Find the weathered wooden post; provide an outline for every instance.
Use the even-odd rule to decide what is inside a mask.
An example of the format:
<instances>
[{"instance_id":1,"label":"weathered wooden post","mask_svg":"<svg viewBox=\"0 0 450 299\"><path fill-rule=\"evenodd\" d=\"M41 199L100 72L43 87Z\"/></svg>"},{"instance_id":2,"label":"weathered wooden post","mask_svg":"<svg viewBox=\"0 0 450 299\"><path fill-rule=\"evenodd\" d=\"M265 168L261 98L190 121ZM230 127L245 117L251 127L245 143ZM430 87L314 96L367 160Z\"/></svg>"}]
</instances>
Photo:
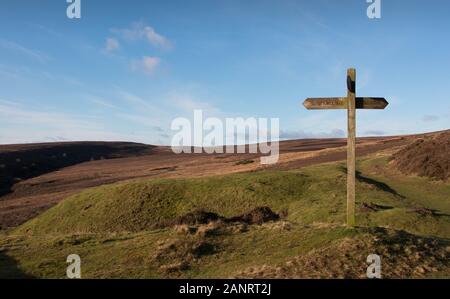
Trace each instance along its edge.
<instances>
[{"instance_id":1,"label":"weathered wooden post","mask_svg":"<svg viewBox=\"0 0 450 299\"><path fill-rule=\"evenodd\" d=\"M351 227L355 226L355 193L356 159L356 111L356 99L355 95L356 91L356 70L352 68L347 70L347 100L348 122L347 156L347 225Z\"/></svg>"},{"instance_id":2,"label":"weathered wooden post","mask_svg":"<svg viewBox=\"0 0 450 299\"><path fill-rule=\"evenodd\" d=\"M310 110L319 109L347 109L348 113L348 128L347 151L347 225L350 227L354 227L356 223L355 220L355 196L356 174L356 109L384 109L389 103L383 98L356 98L356 71L353 67L347 70L347 97L343 98L309 98L305 100L303 104L305 108Z\"/></svg>"}]
</instances>

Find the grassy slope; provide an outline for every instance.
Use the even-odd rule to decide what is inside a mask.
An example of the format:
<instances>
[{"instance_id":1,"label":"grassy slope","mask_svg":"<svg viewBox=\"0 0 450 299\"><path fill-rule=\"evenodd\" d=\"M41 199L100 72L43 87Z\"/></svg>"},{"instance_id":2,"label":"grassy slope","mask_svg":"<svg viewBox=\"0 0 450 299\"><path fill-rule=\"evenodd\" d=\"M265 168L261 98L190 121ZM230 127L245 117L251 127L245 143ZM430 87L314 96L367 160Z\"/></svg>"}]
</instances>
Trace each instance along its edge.
<instances>
[{"instance_id":1,"label":"grassy slope","mask_svg":"<svg viewBox=\"0 0 450 299\"><path fill-rule=\"evenodd\" d=\"M364 243L358 253L394 247L401 243L413 242L404 252L393 254L405 257L405 267L392 269L390 275L415 275L414 269L425 261L426 255L415 262L408 259L406 250L416 250L425 243L419 236L430 237L444 243L430 247L443 248L432 255L448 255L448 240L450 236L450 216L421 216L411 209L421 207L433 209L450 215L450 184L420 178L402 176L386 167L387 159L382 157L361 159L357 168L361 171L357 187L357 202L375 203L389 208L375 212L365 212L358 208L357 222L360 226L369 228L346 229L342 225L345 219L345 171L342 163L324 164L289 172L259 172L189 180L155 180L105 186L89 190L67 199L49 211L0 238L0 263L8 266L0 268L0 277L29 275L37 277L65 277L66 256L77 252L82 258L83 277L228 277L237 275L252 276L247 270L264 266L276 268L300 256L310 256L315 260L314 251L322 249L331 254L337 250L353 254L356 250L349 247L341 248L343 240L376 240L369 244ZM267 205L277 211L288 208L289 214L286 222L252 226L237 233L230 228L219 228L212 236L206 237L177 233L172 229L153 229L153 225L200 207L230 217L259 205ZM449 267L438 256L433 256L429 268L438 267L427 276L450 276ZM187 260L190 264L185 271L164 272L161 266L179 263ZM370 228L378 226L407 231L415 235L397 236L398 232L391 230L382 233L381 237ZM309 275L294 272L287 266L279 271L294 275ZM376 242L379 238L385 240L381 248ZM388 263L392 250L386 253ZM345 256L339 256L335 260L345 260ZM197 251L205 246L209 250ZM359 269L360 265L354 265L353 269ZM334 273L343 277L348 274ZM321 272L317 276L328 276ZM329 267L334 270L332 262Z\"/></svg>"}]
</instances>

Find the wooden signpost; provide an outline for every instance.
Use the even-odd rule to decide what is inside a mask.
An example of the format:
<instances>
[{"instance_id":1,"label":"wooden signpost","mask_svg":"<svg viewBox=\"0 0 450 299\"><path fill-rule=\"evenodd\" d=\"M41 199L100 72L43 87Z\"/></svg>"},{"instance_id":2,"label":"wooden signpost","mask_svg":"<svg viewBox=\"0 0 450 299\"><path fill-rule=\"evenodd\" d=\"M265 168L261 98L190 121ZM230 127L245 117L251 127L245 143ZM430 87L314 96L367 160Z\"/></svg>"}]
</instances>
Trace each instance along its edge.
<instances>
[{"instance_id":1,"label":"wooden signpost","mask_svg":"<svg viewBox=\"0 0 450 299\"><path fill-rule=\"evenodd\" d=\"M348 113L348 128L347 151L347 225L351 227L355 226L355 184L356 174L355 163L356 157L355 153L356 147L356 109L384 109L389 103L383 98L364 98L356 97L356 70L352 68L347 70L347 97L335 98L309 98L305 100L303 104L305 108L309 110L322 109L347 109Z\"/></svg>"}]
</instances>

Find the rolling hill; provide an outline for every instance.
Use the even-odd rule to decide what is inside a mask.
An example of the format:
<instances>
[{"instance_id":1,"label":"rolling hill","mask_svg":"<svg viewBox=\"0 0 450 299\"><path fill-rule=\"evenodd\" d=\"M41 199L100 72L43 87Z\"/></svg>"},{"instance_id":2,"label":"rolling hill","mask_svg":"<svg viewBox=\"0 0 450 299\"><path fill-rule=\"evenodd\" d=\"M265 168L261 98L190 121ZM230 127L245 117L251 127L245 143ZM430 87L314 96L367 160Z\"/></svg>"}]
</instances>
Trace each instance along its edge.
<instances>
[{"instance_id":1,"label":"rolling hill","mask_svg":"<svg viewBox=\"0 0 450 299\"><path fill-rule=\"evenodd\" d=\"M382 276L386 278L450 278L450 186L449 181L402 172L393 161L394 156L421 138L441 138L436 134L361 140L359 144L359 157L357 163L357 228L345 227L345 195L346 169L341 157L346 149L340 146L301 151L302 146L318 145L319 141L285 142L279 164L272 167L261 167L256 163L238 163L258 158L253 155L227 155L223 157L204 155L192 157L177 156L175 161L170 153L161 148L157 164L145 164L150 174L140 167L141 175L91 187L74 192L51 208L23 224L0 232L0 277L65 278L66 256L75 253L82 257L82 278L365 278L367 255L375 253L382 257ZM92 162L64 169L73 172L92 163L125 165L124 161L142 161L145 156ZM256 212L279 216L262 218L258 221L249 221Z\"/></svg>"}]
</instances>

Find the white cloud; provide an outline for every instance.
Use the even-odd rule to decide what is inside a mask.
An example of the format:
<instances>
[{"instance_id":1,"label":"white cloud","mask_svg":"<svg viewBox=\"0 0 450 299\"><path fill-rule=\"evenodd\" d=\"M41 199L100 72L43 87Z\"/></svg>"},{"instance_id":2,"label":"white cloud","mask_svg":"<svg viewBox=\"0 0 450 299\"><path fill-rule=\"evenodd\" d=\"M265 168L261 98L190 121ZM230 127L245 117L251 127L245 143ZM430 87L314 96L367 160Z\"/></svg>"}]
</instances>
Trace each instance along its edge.
<instances>
[{"instance_id":1,"label":"white cloud","mask_svg":"<svg viewBox=\"0 0 450 299\"><path fill-rule=\"evenodd\" d=\"M145 40L153 46L164 50L168 50L172 48L172 43L165 37L156 31L153 27L149 26L142 22L136 22L132 24L131 28L121 29L112 29L111 31L117 34L123 38L129 40Z\"/></svg>"},{"instance_id":2,"label":"white cloud","mask_svg":"<svg viewBox=\"0 0 450 299\"><path fill-rule=\"evenodd\" d=\"M115 51L116 50L120 48L120 44L118 40L115 38L107 38L106 41L105 50L109 52Z\"/></svg>"},{"instance_id":3,"label":"white cloud","mask_svg":"<svg viewBox=\"0 0 450 299\"><path fill-rule=\"evenodd\" d=\"M147 40L153 45L160 48L165 49L170 49L172 46L168 39L161 35L156 32L152 27L148 26L147 25L144 29Z\"/></svg>"},{"instance_id":4,"label":"white cloud","mask_svg":"<svg viewBox=\"0 0 450 299\"><path fill-rule=\"evenodd\" d=\"M132 70L137 71L141 71L147 74L153 74L158 66L160 65L161 61L159 57L144 56L143 58L139 60L135 60L131 62L131 66Z\"/></svg>"}]
</instances>

